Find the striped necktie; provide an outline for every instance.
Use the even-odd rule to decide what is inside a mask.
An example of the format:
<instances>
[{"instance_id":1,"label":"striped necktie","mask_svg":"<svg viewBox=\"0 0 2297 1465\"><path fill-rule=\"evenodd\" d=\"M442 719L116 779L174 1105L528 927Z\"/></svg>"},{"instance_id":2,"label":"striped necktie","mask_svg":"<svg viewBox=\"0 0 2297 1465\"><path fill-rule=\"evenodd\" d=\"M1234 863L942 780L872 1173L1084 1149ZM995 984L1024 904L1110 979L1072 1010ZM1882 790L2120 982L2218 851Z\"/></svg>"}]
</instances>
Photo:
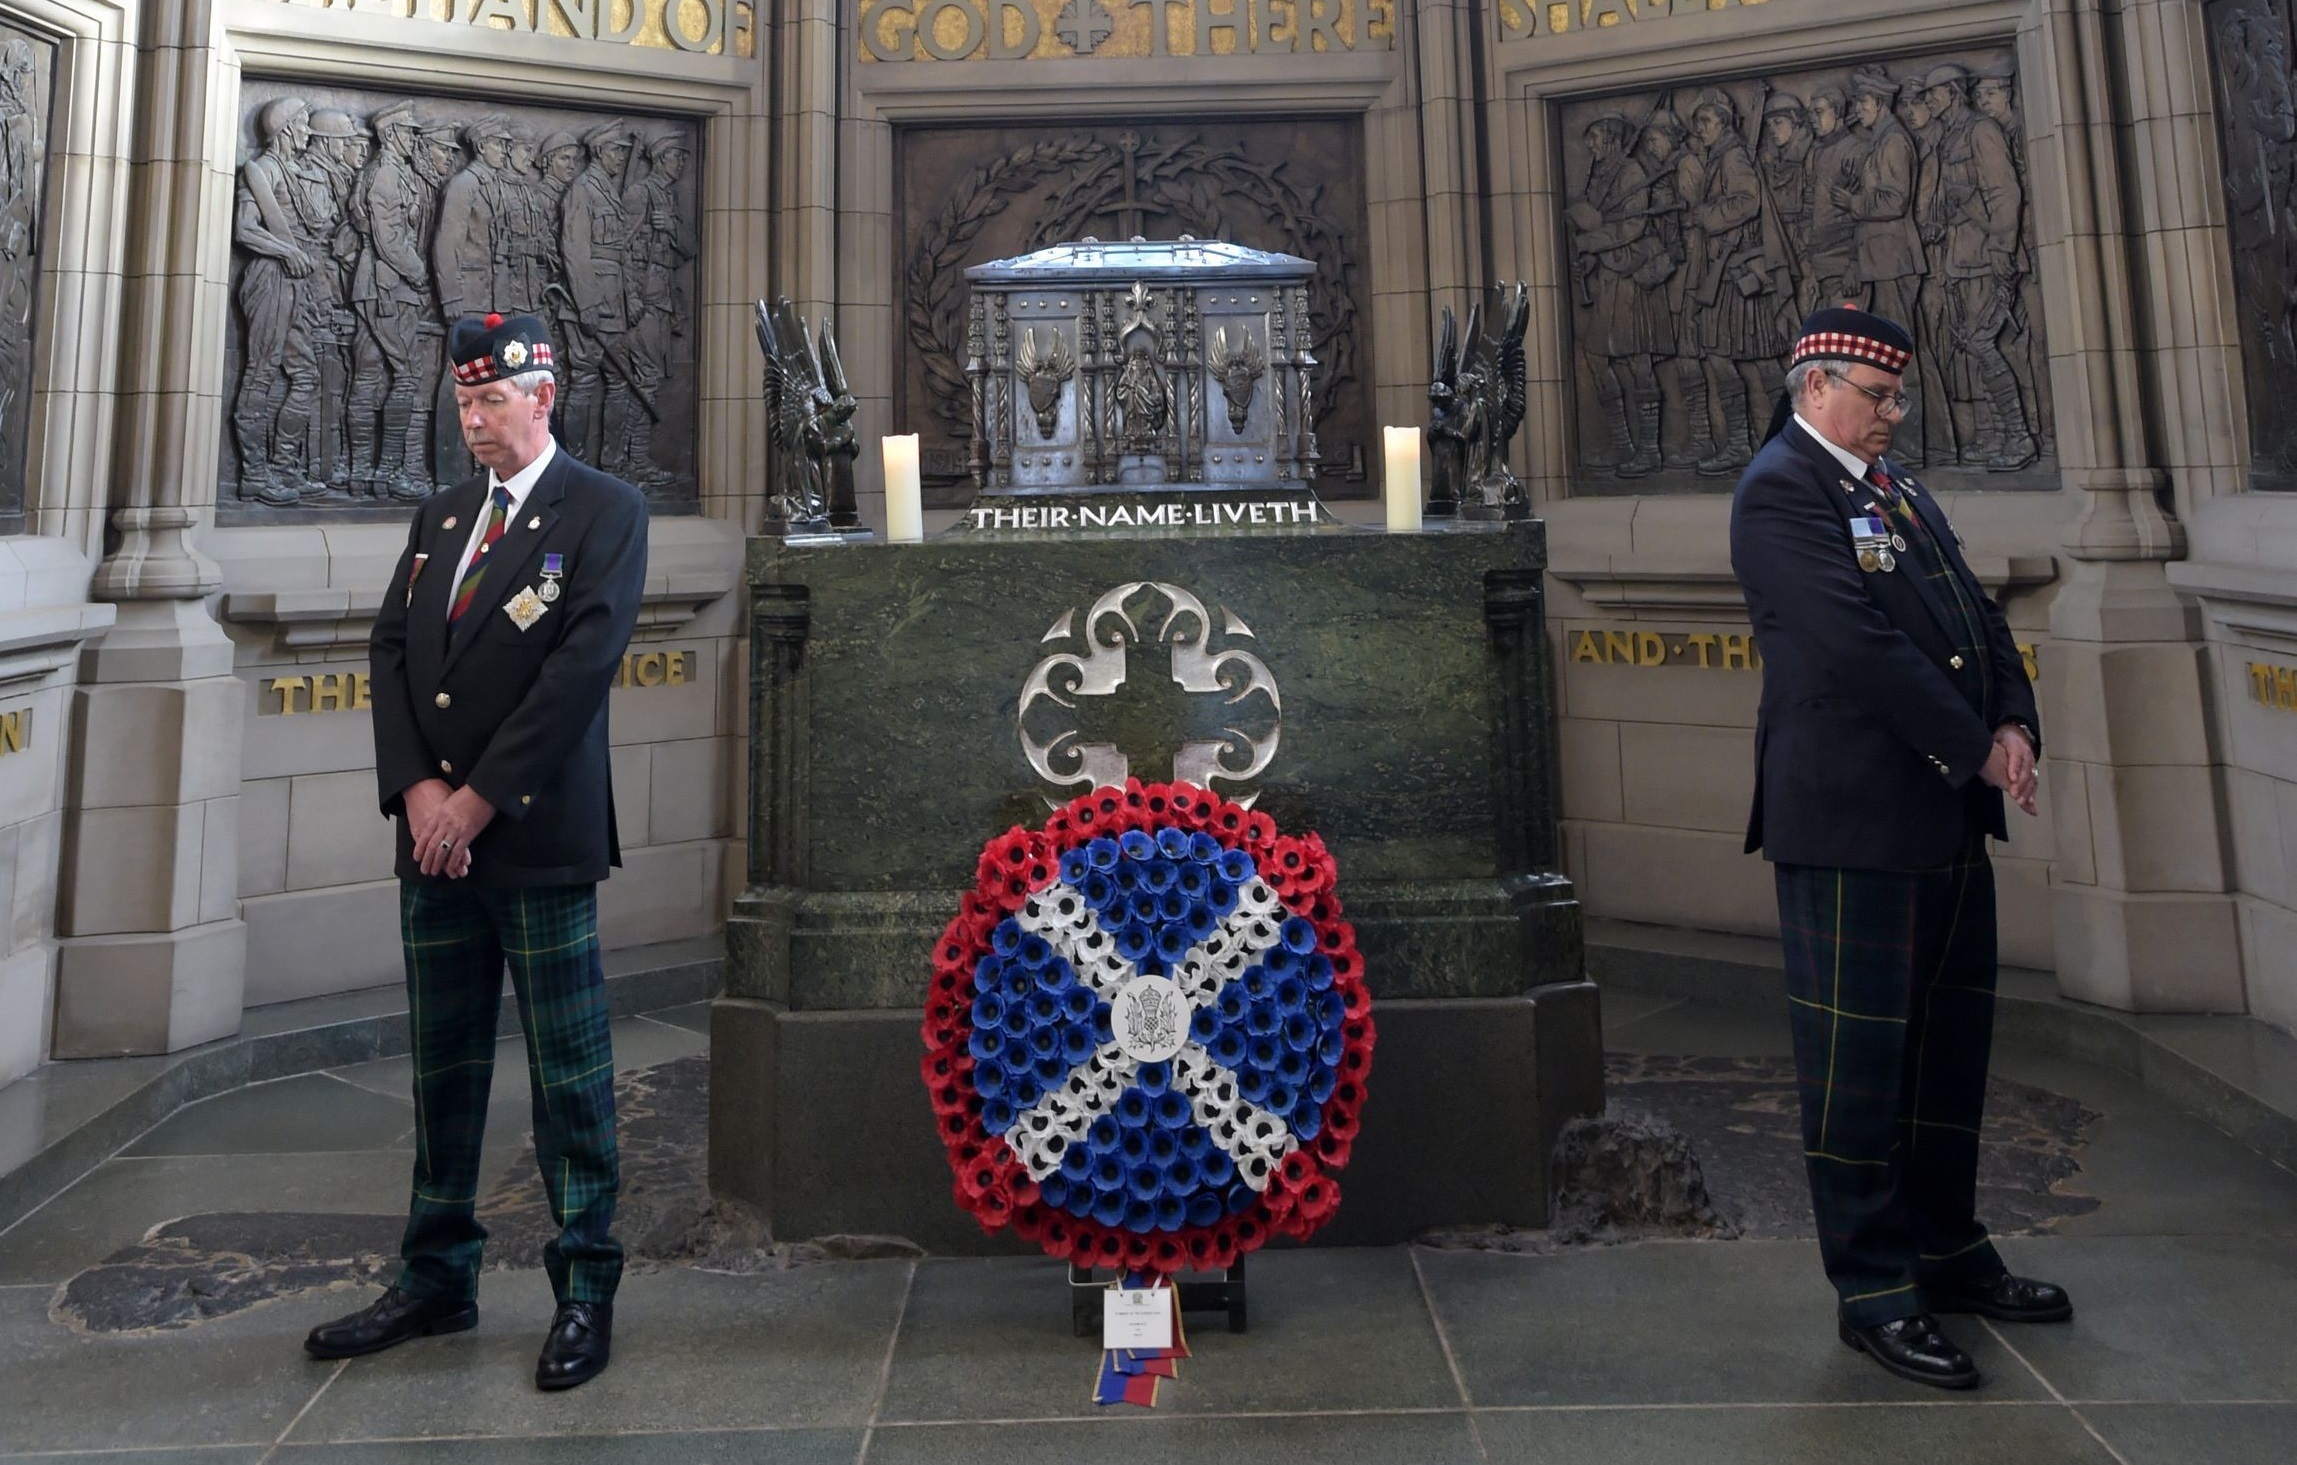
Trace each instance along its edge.
<instances>
[{"instance_id":1,"label":"striped necktie","mask_svg":"<svg viewBox=\"0 0 2297 1465\"><path fill-rule=\"evenodd\" d=\"M487 567L489 552L505 532L510 505L508 488L498 483L493 490L490 517L483 537L459 583L447 618L448 626L453 626L472 604Z\"/></svg>"}]
</instances>

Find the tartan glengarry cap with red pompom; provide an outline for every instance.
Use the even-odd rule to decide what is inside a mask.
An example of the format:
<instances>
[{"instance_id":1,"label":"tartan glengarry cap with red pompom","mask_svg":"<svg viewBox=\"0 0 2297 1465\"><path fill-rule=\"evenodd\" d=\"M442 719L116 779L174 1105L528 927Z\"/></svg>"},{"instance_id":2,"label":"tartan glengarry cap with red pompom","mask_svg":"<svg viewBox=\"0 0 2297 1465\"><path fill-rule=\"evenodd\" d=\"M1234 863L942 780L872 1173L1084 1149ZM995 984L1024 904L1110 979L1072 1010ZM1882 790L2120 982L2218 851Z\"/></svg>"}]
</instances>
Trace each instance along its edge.
<instances>
[{"instance_id":1,"label":"tartan glengarry cap with red pompom","mask_svg":"<svg viewBox=\"0 0 2297 1465\"><path fill-rule=\"evenodd\" d=\"M449 348L454 383L459 386L476 386L534 371L550 373L555 379L555 356L544 321L529 313L509 316L492 313L482 316L466 316L457 320L450 331Z\"/></svg>"},{"instance_id":2,"label":"tartan glengarry cap with red pompom","mask_svg":"<svg viewBox=\"0 0 2297 1465\"><path fill-rule=\"evenodd\" d=\"M1815 310L1804 321L1789 358L1789 369L1814 361L1844 360L1861 362L1895 374L1903 374L1915 348L1909 332L1893 320L1846 305Z\"/></svg>"}]
</instances>

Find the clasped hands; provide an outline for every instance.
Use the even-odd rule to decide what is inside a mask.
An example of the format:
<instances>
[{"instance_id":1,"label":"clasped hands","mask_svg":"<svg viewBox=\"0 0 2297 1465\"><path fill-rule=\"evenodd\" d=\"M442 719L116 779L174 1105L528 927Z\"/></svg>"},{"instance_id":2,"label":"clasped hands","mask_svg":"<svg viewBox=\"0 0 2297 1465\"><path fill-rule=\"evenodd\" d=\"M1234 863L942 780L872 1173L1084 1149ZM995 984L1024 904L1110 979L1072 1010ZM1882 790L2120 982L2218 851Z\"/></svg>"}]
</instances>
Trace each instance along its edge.
<instances>
[{"instance_id":1,"label":"clasped hands","mask_svg":"<svg viewBox=\"0 0 2297 1465\"><path fill-rule=\"evenodd\" d=\"M468 787L454 788L441 779L431 778L411 786L403 796L407 820L421 874L428 876L446 875L450 879L464 878L471 868L471 844L496 815L495 807Z\"/></svg>"},{"instance_id":2,"label":"clasped hands","mask_svg":"<svg viewBox=\"0 0 2297 1465\"><path fill-rule=\"evenodd\" d=\"M2037 814L2036 793L2038 766L2034 747L2023 732L2014 724L2005 724L1995 730L1992 749L1980 775L1986 784L2001 790L2029 816Z\"/></svg>"}]
</instances>

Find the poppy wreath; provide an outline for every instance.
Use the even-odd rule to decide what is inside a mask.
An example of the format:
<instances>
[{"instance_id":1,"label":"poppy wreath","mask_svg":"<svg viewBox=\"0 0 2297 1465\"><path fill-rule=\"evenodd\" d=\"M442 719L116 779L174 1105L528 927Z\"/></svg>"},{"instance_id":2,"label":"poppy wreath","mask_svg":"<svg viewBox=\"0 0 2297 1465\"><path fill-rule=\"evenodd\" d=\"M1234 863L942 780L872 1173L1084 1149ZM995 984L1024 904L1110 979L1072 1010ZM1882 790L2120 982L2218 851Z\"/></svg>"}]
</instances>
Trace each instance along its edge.
<instances>
[{"instance_id":1,"label":"poppy wreath","mask_svg":"<svg viewBox=\"0 0 2297 1465\"><path fill-rule=\"evenodd\" d=\"M972 889L938 942L924 1020L922 1073L954 1176L953 1197L992 1235L1010 1223L1019 1236L1072 1263L1161 1275L1227 1268L1278 1233L1303 1239L1335 1213L1364 1098L1376 1036L1355 937L1334 891L1335 863L1318 836L1281 834L1272 819L1193 785L1125 783L1073 799L1037 829L1014 828L985 845Z\"/></svg>"}]
</instances>

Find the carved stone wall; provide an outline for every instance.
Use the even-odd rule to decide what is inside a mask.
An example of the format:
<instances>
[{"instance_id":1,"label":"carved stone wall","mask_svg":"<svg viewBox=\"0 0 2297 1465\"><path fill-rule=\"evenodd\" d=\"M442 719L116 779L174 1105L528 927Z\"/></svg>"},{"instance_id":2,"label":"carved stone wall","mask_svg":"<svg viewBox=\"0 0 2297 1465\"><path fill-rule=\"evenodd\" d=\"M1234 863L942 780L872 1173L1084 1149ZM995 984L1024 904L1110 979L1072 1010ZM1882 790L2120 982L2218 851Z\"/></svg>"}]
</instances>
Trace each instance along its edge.
<instances>
[{"instance_id":1,"label":"carved stone wall","mask_svg":"<svg viewBox=\"0 0 2297 1465\"><path fill-rule=\"evenodd\" d=\"M55 50L52 43L0 22L0 535L21 532L26 524L26 477L40 265L39 253L48 152Z\"/></svg>"},{"instance_id":2,"label":"carved stone wall","mask_svg":"<svg viewBox=\"0 0 2297 1465\"><path fill-rule=\"evenodd\" d=\"M1371 309L1361 120L1327 118L1194 121L1144 126L916 127L896 133L896 230L899 242L894 429L921 433L928 504L959 507L971 497L967 453L971 407L965 372L966 266L1084 237L1173 239L1186 234L1306 257L1320 267L1311 289L1322 494L1343 499L1368 491L1365 473L1374 427L1369 377Z\"/></svg>"},{"instance_id":3,"label":"carved stone wall","mask_svg":"<svg viewBox=\"0 0 2297 1465\"><path fill-rule=\"evenodd\" d=\"M1912 331L1918 349L1903 386L1911 400L1893 450L1940 489L2056 489L2057 482L2025 142L2013 50L1998 46L1962 48L1895 60L1707 82L1566 103L1559 108L1564 250L1574 356L1574 493L1597 495L1729 490L1767 426L1796 324L1816 304L1847 302L1891 316Z\"/></svg>"},{"instance_id":4,"label":"carved stone wall","mask_svg":"<svg viewBox=\"0 0 2297 1465\"><path fill-rule=\"evenodd\" d=\"M2297 395L2297 78L2293 78L2292 16L2289 0L2214 0L2206 8L2214 64L2227 218L2248 401L2252 488L2297 490L2297 415L2284 409Z\"/></svg>"},{"instance_id":5,"label":"carved stone wall","mask_svg":"<svg viewBox=\"0 0 2297 1465\"><path fill-rule=\"evenodd\" d=\"M640 485L660 513L696 507L699 126L693 122L249 78L245 84L233 222L232 302L218 519L225 524L403 516L404 507L469 474L444 363L445 325L460 314L531 311L546 319L560 354L557 436L578 457Z\"/></svg>"}]
</instances>

